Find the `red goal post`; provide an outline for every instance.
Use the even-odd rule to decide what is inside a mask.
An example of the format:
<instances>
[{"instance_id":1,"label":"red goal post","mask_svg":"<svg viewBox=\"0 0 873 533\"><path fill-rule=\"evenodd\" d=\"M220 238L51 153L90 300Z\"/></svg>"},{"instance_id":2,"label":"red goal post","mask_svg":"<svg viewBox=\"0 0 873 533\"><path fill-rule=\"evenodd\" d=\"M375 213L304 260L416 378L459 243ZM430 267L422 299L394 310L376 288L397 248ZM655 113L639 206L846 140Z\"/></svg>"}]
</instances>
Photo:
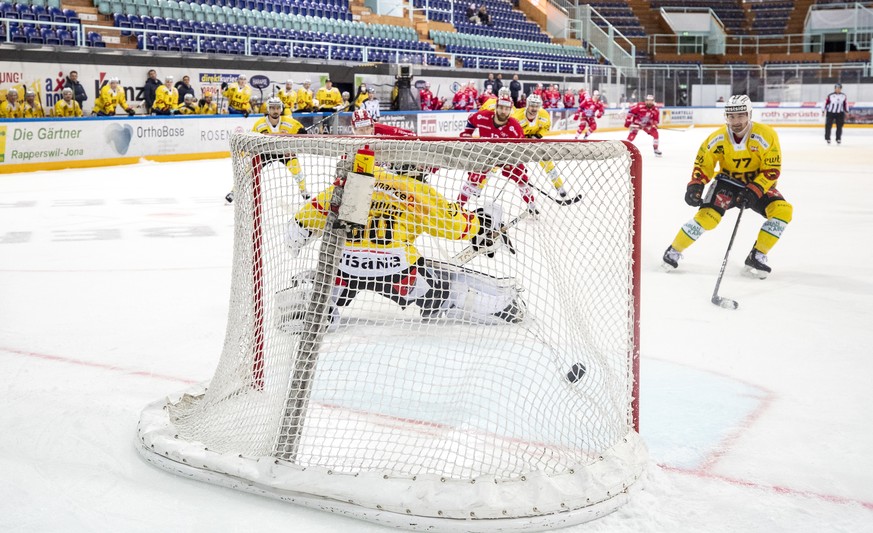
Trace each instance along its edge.
<instances>
[{"instance_id":1,"label":"red goal post","mask_svg":"<svg viewBox=\"0 0 873 533\"><path fill-rule=\"evenodd\" d=\"M644 476L647 455L639 434L639 349L641 157L632 144L620 141L583 142L550 140L415 139L235 134L232 141L235 188L235 243L232 288L224 350L211 382L155 402L144 409L139 428L140 450L148 462L185 476L369 520L412 528L460 529L470 531L543 529L582 522L615 510ZM366 226L354 228L336 217L356 152L366 146L375 153L377 171ZM486 253L472 251L470 235L453 229L458 221L483 229L497 218ZM284 162L296 155L314 200L304 203ZM472 174L488 175L485 186L464 207L453 202ZM533 196L540 214L529 218L522 192ZM396 269L379 278L361 264ZM309 235L302 245L293 241L302 226ZM569 195L560 197L554 185L558 176Z\"/></svg>"}]
</instances>

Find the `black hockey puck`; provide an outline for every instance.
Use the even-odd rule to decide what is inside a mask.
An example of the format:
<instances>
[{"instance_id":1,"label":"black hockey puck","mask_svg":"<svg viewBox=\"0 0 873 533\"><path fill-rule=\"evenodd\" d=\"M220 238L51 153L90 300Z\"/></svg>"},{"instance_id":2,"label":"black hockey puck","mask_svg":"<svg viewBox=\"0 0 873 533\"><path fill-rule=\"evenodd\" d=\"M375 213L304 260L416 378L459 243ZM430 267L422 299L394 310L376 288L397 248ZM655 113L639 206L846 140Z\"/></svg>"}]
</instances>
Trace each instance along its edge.
<instances>
[{"instance_id":1,"label":"black hockey puck","mask_svg":"<svg viewBox=\"0 0 873 533\"><path fill-rule=\"evenodd\" d=\"M584 364L580 363L575 363L571 368L566 377L570 383L574 383L580 379L584 376L586 372L586 368Z\"/></svg>"}]
</instances>

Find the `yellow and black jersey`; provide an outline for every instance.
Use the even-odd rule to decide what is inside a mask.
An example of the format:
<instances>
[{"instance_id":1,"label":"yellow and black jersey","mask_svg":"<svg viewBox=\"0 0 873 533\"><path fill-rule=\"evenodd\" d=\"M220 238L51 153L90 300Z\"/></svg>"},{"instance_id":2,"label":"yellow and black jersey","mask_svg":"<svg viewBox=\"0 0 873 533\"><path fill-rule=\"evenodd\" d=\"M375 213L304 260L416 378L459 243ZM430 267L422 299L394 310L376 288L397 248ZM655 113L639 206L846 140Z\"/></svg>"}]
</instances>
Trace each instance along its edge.
<instances>
[{"instance_id":1,"label":"yellow and black jersey","mask_svg":"<svg viewBox=\"0 0 873 533\"><path fill-rule=\"evenodd\" d=\"M237 83L231 83L222 93L228 101L228 107L241 112L244 111L251 111L250 101L252 90L250 85L241 88Z\"/></svg>"},{"instance_id":2,"label":"yellow and black jersey","mask_svg":"<svg viewBox=\"0 0 873 533\"><path fill-rule=\"evenodd\" d=\"M325 87L321 87L316 94L315 99L319 101L319 106L323 108L337 109L343 102L341 94L337 88L333 87L329 90Z\"/></svg>"},{"instance_id":3,"label":"yellow and black jersey","mask_svg":"<svg viewBox=\"0 0 873 533\"><path fill-rule=\"evenodd\" d=\"M124 90L119 84L114 92L110 85L106 84L100 91L100 101L102 104L102 111L107 114L114 114L116 110L117 106L120 106L125 111L128 107ZM95 99L95 111L98 107L98 103Z\"/></svg>"},{"instance_id":4,"label":"yellow and black jersey","mask_svg":"<svg viewBox=\"0 0 873 533\"><path fill-rule=\"evenodd\" d=\"M550 131L551 121L549 113L545 110L541 108L537 111L537 116L532 120L527 119L526 108L518 108L513 111L511 115L519 122L522 127L525 137L529 138L533 137L540 138L546 133Z\"/></svg>"},{"instance_id":5,"label":"yellow and black jersey","mask_svg":"<svg viewBox=\"0 0 873 533\"><path fill-rule=\"evenodd\" d=\"M198 105L197 110L197 114L202 115L214 115L218 114L218 110L217 103L213 102L208 103L204 101L203 105Z\"/></svg>"},{"instance_id":6,"label":"yellow and black jersey","mask_svg":"<svg viewBox=\"0 0 873 533\"><path fill-rule=\"evenodd\" d=\"M312 109L313 103L313 94L311 90L304 87L301 87L297 92L297 110L304 111L308 111Z\"/></svg>"},{"instance_id":7,"label":"yellow and black jersey","mask_svg":"<svg viewBox=\"0 0 873 533\"><path fill-rule=\"evenodd\" d=\"M270 121L269 117L265 116L258 119L253 126L252 131L261 134L292 134L305 133L305 128L301 123L289 116L284 115L279 117L279 122L274 126Z\"/></svg>"},{"instance_id":8,"label":"yellow and black jersey","mask_svg":"<svg viewBox=\"0 0 873 533\"><path fill-rule=\"evenodd\" d=\"M155 100L152 109L159 111L172 111L178 108L180 104L178 90L174 87L169 88L165 85L162 85L156 89Z\"/></svg>"},{"instance_id":9,"label":"yellow and black jersey","mask_svg":"<svg viewBox=\"0 0 873 533\"><path fill-rule=\"evenodd\" d=\"M716 174L722 173L744 183L755 183L765 193L773 187L781 172L781 150L777 134L770 126L753 122L745 137L737 142L726 126L720 127L702 143L695 158L692 181L705 184L714 178Z\"/></svg>"},{"instance_id":10,"label":"yellow and black jersey","mask_svg":"<svg viewBox=\"0 0 873 533\"><path fill-rule=\"evenodd\" d=\"M178 109L179 114L186 115L194 115L199 114L198 104L193 103L188 105L184 104L180 105Z\"/></svg>"},{"instance_id":11,"label":"yellow and black jersey","mask_svg":"<svg viewBox=\"0 0 873 533\"><path fill-rule=\"evenodd\" d=\"M361 92L356 98L353 105L355 109L362 109L363 103L369 99L369 93Z\"/></svg>"},{"instance_id":12,"label":"yellow and black jersey","mask_svg":"<svg viewBox=\"0 0 873 533\"><path fill-rule=\"evenodd\" d=\"M8 102L9 101L5 101L0 104L0 118L21 118L22 108L17 102L13 105Z\"/></svg>"},{"instance_id":13,"label":"yellow and black jersey","mask_svg":"<svg viewBox=\"0 0 873 533\"><path fill-rule=\"evenodd\" d=\"M21 116L23 118L44 118L45 116L44 110L41 104L35 101L32 105L25 102L22 107Z\"/></svg>"},{"instance_id":14,"label":"yellow and black jersey","mask_svg":"<svg viewBox=\"0 0 873 533\"><path fill-rule=\"evenodd\" d=\"M70 100L69 103L62 99L57 102L54 107L54 117L82 117L83 113L79 103L75 100Z\"/></svg>"},{"instance_id":15,"label":"yellow and black jersey","mask_svg":"<svg viewBox=\"0 0 873 533\"><path fill-rule=\"evenodd\" d=\"M417 237L424 233L437 237L455 240L469 240L479 232L481 222L476 215L461 208L456 203L451 203L431 185L410 177L390 173L376 168L376 186L366 227L361 230L356 230L346 243L347 248L361 248L386 252L404 252L409 265L415 264L421 256L413 244ZM301 208L295 216L296 221L303 227L319 233L324 229L333 190L333 185L323 191Z\"/></svg>"},{"instance_id":16,"label":"yellow and black jersey","mask_svg":"<svg viewBox=\"0 0 873 533\"><path fill-rule=\"evenodd\" d=\"M287 90L281 89L276 95L282 102L284 106L283 115L289 115L296 110L297 98L298 92L293 90L294 89L286 91Z\"/></svg>"},{"instance_id":17,"label":"yellow and black jersey","mask_svg":"<svg viewBox=\"0 0 873 533\"><path fill-rule=\"evenodd\" d=\"M480 111L484 110L488 110L493 111L496 109L497 97L493 97L488 99L481 105L479 109Z\"/></svg>"}]
</instances>

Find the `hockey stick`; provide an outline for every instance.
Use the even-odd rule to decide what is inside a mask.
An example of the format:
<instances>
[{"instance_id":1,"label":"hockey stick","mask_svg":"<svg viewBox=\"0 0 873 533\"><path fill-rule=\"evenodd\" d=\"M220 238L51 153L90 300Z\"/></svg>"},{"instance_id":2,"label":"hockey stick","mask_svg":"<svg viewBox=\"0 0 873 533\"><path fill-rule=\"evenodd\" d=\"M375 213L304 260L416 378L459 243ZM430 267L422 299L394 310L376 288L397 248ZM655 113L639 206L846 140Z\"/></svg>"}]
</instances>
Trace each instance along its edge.
<instances>
[{"instance_id":1,"label":"hockey stick","mask_svg":"<svg viewBox=\"0 0 873 533\"><path fill-rule=\"evenodd\" d=\"M744 209L741 207L732 233L716 283L711 300L712 303L726 309L737 309L739 305L737 301L719 296L718 292L726 267L728 259L741 219Z\"/></svg>"},{"instance_id":2,"label":"hockey stick","mask_svg":"<svg viewBox=\"0 0 873 533\"><path fill-rule=\"evenodd\" d=\"M694 124L682 128L678 128L660 127L657 129L660 131L667 131L677 133L685 133L694 128Z\"/></svg>"},{"instance_id":3,"label":"hockey stick","mask_svg":"<svg viewBox=\"0 0 873 533\"><path fill-rule=\"evenodd\" d=\"M338 115L343 109L337 109L336 111L314 123L310 126L305 128L308 134L313 128L315 128Z\"/></svg>"},{"instance_id":4,"label":"hockey stick","mask_svg":"<svg viewBox=\"0 0 873 533\"><path fill-rule=\"evenodd\" d=\"M514 246L508 236L507 231L511 228L516 226L520 221L525 219L530 216L530 212L526 210L501 227L497 230L500 234L501 240L495 239L491 245L482 248L476 249L471 245L460 252L452 258L451 263L458 265L462 265L467 263L479 255L496 252L504 243L512 254L516 254Z\"/></svg>"},{"instance_id":5,"label":"hockey stick","mask_svg":"<svg viewBox=\"0 0 873 533\"><path fill-rule=\"evenodd\" d=\"M567 206L575 204L581 202L584 198L584 194L580 193L574 197L562 198L556 198L552 196L545 190L534 184L530 183L529 184L532 188L539 192L551 201L555 203L560 206Z\"/></svg>"}]
</instances>

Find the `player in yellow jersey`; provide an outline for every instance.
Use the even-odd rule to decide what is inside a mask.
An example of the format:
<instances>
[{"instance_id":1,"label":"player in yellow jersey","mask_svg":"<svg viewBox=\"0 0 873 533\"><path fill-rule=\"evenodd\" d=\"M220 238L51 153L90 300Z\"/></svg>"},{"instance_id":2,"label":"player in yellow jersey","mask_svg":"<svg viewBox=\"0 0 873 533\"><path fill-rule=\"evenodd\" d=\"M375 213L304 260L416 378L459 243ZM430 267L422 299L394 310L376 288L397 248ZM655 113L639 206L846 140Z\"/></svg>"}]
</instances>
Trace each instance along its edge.
<instances>
[{"instance_id":1,"label":"player in yellow jersey","mask_svg":"<svg viewBox=\"0 0 873 533\"><path fill-rule=\"evenodd\" d=\"M767 218L758 234L757 240L745 261L746 272L763 280L772 270L767 264L767 255L779 239L793 215L793 208L775 187L781 172L781 151L778 136L772 127L752 121L752 104L747 95L734 95L725 104L725 124L707 138L700 147L696 156L691 180L687 186L685 200L689 205L701 207L696 215L682 227L663 257L665 271L676 269L682 252L696 241L704 232L716 228L727 210L733 207L748 208ZM708 191L703 195L704 186L711 182Z\"/></svg>"},{"instance_id":2,"label":"player in yellow jersey","mask_svg":"<svg viewBox=\"0 0 873 533\"><path fill-rule=\"evenodd\" d=\"M82 117L83 115L82 109L77 101L73 99L73 89L68 87L63 89L62 94L62 99L57 102L54 107L54 117Z\"/></svg>"},{"instance_id":3,"label":"player in yellow jersey","mask_svg":"<svg viewBox=\"0 0 873 533\"><path fill-rule=\"evenodd\" d=\"M153 114L158 115L166 115L177 114L180 104L178 91L174 85L174 80L173 76L166 76L163 85L157 87L155 94L155 100L152 107Z\"/></svg>"},{"instance_id":4,"label":"player in yellow jersey","mask_svg":"<svg viewBox=\"0 0 873 533\"><path fill-rule=\"evenodd\" d=\"M334 112L342 105L343 101L342 96L338 89L333 87L331 79L326 79L323 87L319 88L314 99L319 101L319 111L326 112Z\"/></svg>"},{"instance_id":5,"label":"player in yellow jersey","mask_svg":"<svg viewBox=\"0 0 873 533\"><path fill-rule=\"evenodd\" d=\"M6 118L10 119L15 118L20 118L22 109L20 104L18 102L19 94L16 88L11 88L6 91L6 100L0 104L0 118Z\"/></svg>"},{"instance_id":6,"label":"player in yellow jersey","mask_svg":"<svg viewBox=\"0 0 873 533\"><path fill-rule=\"evenodd\" d=\"M439 191L424 180L401 173L393 173L377 167L374 172L376 181L366 225L351 232L345 243L329 298L331 327L340 326L339 310L348 306L361 291L374 292L406 308L415 304L422 318L429 320L445 319L486 324L516 323L523 320L525 307L513 280L496 278L460 266L422 257L415 245L416 239L423 234L442 239L468 241L474 250L484 253L502 239L500 232L502 213L496 204L471 212L449 202ZM323 234L334 187L330 186L304 205L289 222L286 237L290 256L297 258L307 243ZM289 333L301 333L315 275L312 270L296 275L289 288L280 292L277 304L278 327ZM314 247L306 253L316 253Z\"/></svg>"},{"instance_id":7,"label":"player in yellow jersey","mask_svg":"<svg viewBox=\"0 0 873 533\"><path fill-rule=\"evenodd\" d=\"M297 92L297 111L306 112L310 112L314 110L313 101L313 93L311 89L311 81L307 79L303 81L303 85Z\"/></svg>"},{"instance_id":8,"label":"player in yellow jersey","mask_svg":"<svg viewBox=\"0 0 873 533\"><path fill-rule=\"evenodd\" d=\"M285 135L306 134L306 130L301 123L289 116L283 114L283 105L280 99L276 97L271 97L266 102L267 114L256 121L252 129L253 132L268 135L281 134ZM281 155L272 155L265 159L263 164L267 164L273 161L277 161L283 163L296 181L300 193L303 199L309 199L310 195L306 188L306 184L296 153ZM233 190L224 197L229 204L233 201Z\"/></svg>"},{"instance_id":9,"label":"player in yellow jersey","mask_svg":"<svg viewBox=\"0 0 873 533\"><path fill-rule=\"evenodd\" d=\"M178 114L185 115L194 115L198 114L199 110L197 102L194 95L190 93L186 93L184 97L183 101L177 109Z\"/></svg>"},{"instance_id":10,"label":"player in yellow jersey","mask_svg":"<svg viewBox=\"0 0 873 533\"><path fill-rule=\"evenodd\" d=\"M203 93L203 97L198 102L198 109L197 114L202 115L216 115L219 113L217 104L213 100L213 94L211 90L205 90Z\"/></svg>"},{"instance_id":11,"label":"player in yellow jersey","mask_svg":"<svg viewBox=\"0 0 873 533\"><path fill-rule=\"evenodd\" d=\"M120 86L120 79L117 77L112 77L107 85L103 86L100 92L100 101L101 105L99 108L95 100L95 110L97 115L102 116L114 116L116 112L116 108L119 106L131 116L136 112L128 106L123 87Z\"/></svg>"},{"instance_id":12,"label":"player in yellow jersey","mask_svg":"<svg viewBox=\"0 0 873 533\"><path fill-rule=\"evenodd\" d=\"M283 115L290 115L297 109L297 91L293 90L293 81L289 79L286 81L285 88L278 91L276 95L282 102L284 105Z\"/></svg>"},{"instance_id":13,"label":"player in yellow jersey","mask_svg":"<svg viewBox=\"0 0 873 533\"><path fill-rule=\"evenodd\" d=\"M249 114L253 112L250 102L252 91L251 86L247 84L247 76L243 75L239 75L236 83L228 85L226 81L221 84L222 94L228 101L228 114L241 114L247 118Z\"/></svg>"},{"instance_id":14,"label":"player in yellow jersey","mask_svg":"<svg viewBox=\"0 0 873 533\"><path fill-rule=\"evenodd\" d=\"M36 98L36 94L32 89L27 89L25 93L25 100L22 105L21 118L44 118L45 114L44 110L40 102Z\"/></svg>"},{"instance_id":15,"label":"player in yellow jersey","mask_svg":"<svg viewBox=\"0 0 873 533\"><path fill-rule=\"evenodd\" d=\"M537 95L533 94L526 101L526 107L515 109L511 114L521 125L526 138L532 138L541 139L546 133L550 131L551 123L551 119L549 114L542 106L542 99ZM556 190L562 198L567 196L567 192L565 188L563 179L557 171L554 162L547 160L538 163L546 173Z\"/></svg>"}]
</instances>

